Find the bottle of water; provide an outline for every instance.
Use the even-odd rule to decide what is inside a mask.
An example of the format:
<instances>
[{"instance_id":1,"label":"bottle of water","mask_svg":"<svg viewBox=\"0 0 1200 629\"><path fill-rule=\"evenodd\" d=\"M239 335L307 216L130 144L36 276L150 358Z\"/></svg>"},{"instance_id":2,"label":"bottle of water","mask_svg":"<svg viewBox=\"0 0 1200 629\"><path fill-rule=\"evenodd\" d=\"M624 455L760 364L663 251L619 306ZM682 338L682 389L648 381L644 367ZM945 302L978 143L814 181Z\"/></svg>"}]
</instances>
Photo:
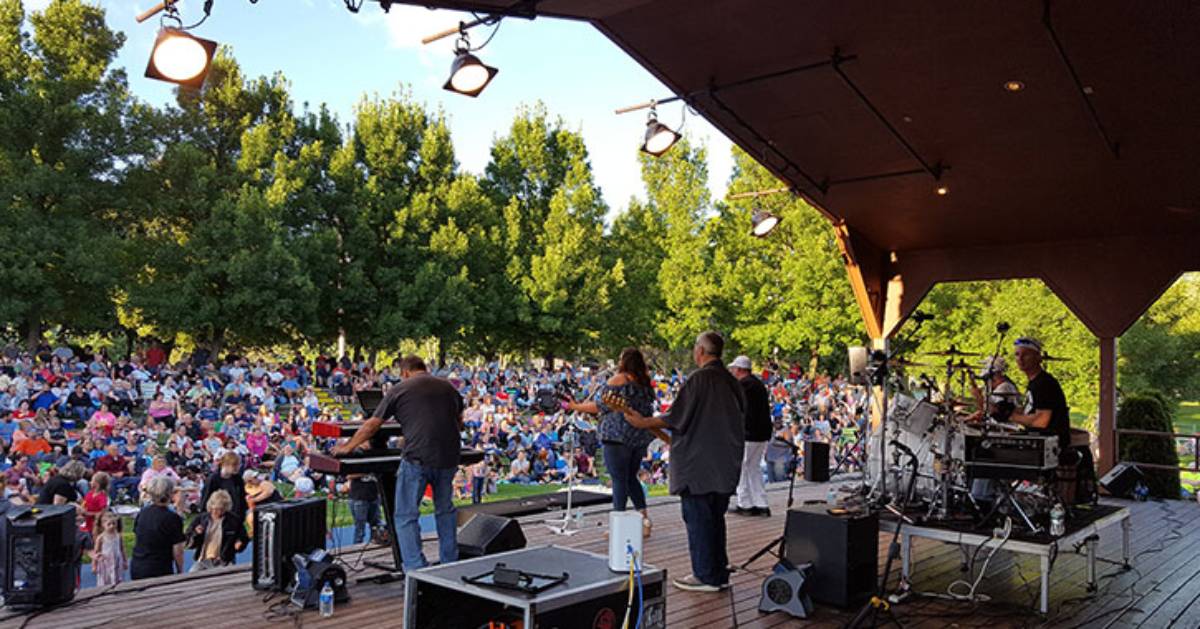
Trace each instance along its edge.
<instances>
[{"instance_id":1,"label":"bottle of water","mask_svg":"<svg viewBox=\"0 0 1200 629\"><path fill-rule=\"evenodd\" d=\"M1056 502L1050 513L1050 534L1054 537L1060 537L1065 534L1065 519L1066 513L1061 503Z\"/></svg>"},{"instance_id":2,"label":"bottle of water","mask_svg":"<svg viewBox=\"0 0 1200 629\"><path fill-rule=\"evenodd\" d=\"M837 506L838 494L836 487L830 484L826 497L826 502L832 507Z\"/></svg>"},{"instance_id":3,"label":"bottle of water","mask_svg":"<svg viewBox=\"0 0 1200 629\"><path fill-rule=\"evenodd\" d=\"M321 617L332 617L334 610L334 593L331 585L327 582L321 590L319 596L319 612Z\"/></svg>"}]
</instances>

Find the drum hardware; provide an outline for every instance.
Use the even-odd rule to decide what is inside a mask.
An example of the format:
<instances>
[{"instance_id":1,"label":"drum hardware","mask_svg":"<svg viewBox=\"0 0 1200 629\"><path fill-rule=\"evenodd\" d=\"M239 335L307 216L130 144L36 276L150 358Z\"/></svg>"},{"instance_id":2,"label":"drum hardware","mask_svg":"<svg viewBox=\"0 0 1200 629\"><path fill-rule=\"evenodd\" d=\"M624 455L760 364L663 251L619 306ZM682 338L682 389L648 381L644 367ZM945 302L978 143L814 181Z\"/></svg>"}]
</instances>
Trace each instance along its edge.
<instances>
[{"instance_id":1,"label":"drum hardware","mask_svg":"<svg viewBox=\"0 0 1200 629\"><path fill-rule=\"evenodd\" d=\"M971 357L980 356L980 353L970 352L965 352L960 350L953 344L951 344L948 349L938 351L926 352L922 355L932 356L949 357L953 358L958 357Z\"/></svg>"}]
</instances>

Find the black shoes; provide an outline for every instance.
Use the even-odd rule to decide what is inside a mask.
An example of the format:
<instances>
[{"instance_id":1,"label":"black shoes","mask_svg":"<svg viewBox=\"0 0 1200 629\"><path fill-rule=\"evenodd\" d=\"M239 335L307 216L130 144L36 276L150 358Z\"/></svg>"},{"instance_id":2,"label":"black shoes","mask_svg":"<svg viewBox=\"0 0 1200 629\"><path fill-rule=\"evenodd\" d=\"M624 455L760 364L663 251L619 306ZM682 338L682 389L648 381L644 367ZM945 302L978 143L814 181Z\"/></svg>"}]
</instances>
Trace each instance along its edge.
<instances>
[{"instance_id":1,"label":"black shoes","mask_svg":"<svg viewBox=\"0 0 1200 629\"><path fill-rule=\"evenodd\" d=\"M735 515L755 517L770 517L771 513L769 507L759 507L743 508L739 506L729 511Z\"/></svg>"}]
</instances>

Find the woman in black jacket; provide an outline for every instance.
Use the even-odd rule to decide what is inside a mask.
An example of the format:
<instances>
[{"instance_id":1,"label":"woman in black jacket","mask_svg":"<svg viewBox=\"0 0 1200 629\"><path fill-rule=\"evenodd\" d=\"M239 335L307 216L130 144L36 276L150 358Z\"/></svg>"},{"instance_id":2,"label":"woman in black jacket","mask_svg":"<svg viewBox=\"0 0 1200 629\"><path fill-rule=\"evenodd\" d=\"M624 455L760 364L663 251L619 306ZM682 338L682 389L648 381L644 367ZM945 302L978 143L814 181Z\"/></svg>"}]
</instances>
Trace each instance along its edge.
<instances>
[{"instance_id":1,"label":"woman in black jacket","mask_svg":"<svg viewBox=\"0 0 1200 629\"><path fill-rule=\"evenodd\" d=\"M209 568L232 564L236 556L250 541L242 520L230 511L232 500L228 492L221 490L214 491L206 504L206 512L195 517L188 531L188 547L194 549L194 562L189 572L201 571Z\"/></svg>"}]
</instances>

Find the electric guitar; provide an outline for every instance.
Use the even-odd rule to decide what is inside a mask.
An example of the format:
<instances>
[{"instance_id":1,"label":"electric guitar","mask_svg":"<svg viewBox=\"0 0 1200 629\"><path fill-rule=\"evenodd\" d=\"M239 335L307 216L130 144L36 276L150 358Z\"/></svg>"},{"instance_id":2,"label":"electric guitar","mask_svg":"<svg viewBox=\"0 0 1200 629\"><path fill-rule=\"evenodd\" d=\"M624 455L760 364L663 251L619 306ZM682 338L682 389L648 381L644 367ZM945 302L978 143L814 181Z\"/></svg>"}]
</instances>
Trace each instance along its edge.
<instances>
[{"instance_id":1,"label":"electric guitar","mask_svg":"<svg viewBox=\"0 0 1200 629\"><path fill-rule=\"evenodd\" d=\"M605 406L612 410L624 413L628 411L638 412L631 407L628 400L614 390L609 389L601 393L601 400ZM669 445L671 442L671 437L665 430L657 428L647 429L658 438Z\"/></svg>"}]
</instances>

